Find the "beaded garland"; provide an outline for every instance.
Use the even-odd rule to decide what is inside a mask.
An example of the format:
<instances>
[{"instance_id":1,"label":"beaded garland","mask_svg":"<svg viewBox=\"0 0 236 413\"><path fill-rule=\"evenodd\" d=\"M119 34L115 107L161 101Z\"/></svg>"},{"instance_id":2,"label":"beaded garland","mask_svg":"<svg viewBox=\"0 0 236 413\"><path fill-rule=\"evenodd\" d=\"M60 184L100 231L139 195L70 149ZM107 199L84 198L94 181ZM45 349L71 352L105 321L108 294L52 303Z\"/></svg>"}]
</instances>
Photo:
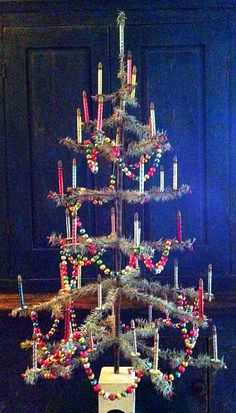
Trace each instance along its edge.
<instances>
[{"instance_id":1,"label":"beaded garland","mask_svg":"<svg viewBox=\"0 0 236 413\"><path fill-rule=\"evenodd\" d=\"M118 393L113 393L105 392L98 383L97 379L96 379L90 364L89 359L89 352L88 350L89 346L87 341L85 337L81 336L79 332L74 333L74 338L78 339L80 346L79 351L80 349L80 360L83 366L85 374L86 374L94 391L107 400L108 399L112 401L116 399L121 399L122 397L126 397L136 389L140 380L143 375L143 371L139 370L135 373L135 377L133 381L130 385L122 391Z\"/></svg>"},{"instance_id":2,"label":"beaded garland","mask_svg":"<svg viewBox=\"0 0 236 413\"><path fill-rule=\"evenodd\" d=\"M155 156L155 158L153 162L153 164L149 169L149 170L144 176L144 182L145 182L152 177L155 173L159 165L162 154L162 150L160 146L161 145L157 145L155 150L153 150L152 155L144 155L144 164L146 164L151 157L151 156ZM135 163L134 165L130 164L132 165L127 166L122 158L118 159L119 165L126 176L131 179L135 181L139 181L140 180L140 176L131 171L131 169L135 170L140 168L140 161Z\"/></svg>"},{"instance_id":3,"label":"beaded garland","mask_svg":"<svg viewBox=\"0 0 236 413\"><path fill-rule=\"evenodd\" d=\"M120 155L120 151L118 146L108 137L104 137L100 138L100 142L97 138L98 134L94 134L92 138L96 141L93 143L91 139L87 139L83 141L85 149L87 164L91 172L96 173L98 172L98 161L97 161L99 149L104 140L105 144L110 144L113 151L113 155L122 170L127 177L135 181L140 181L140 176L131 171L134 170L139 169L140 165L140 161L134 164L126 165L124 158ZM155 158L152 165L144 176L144 182L151 178L155 173L159 165L160 161L163 151L160 144L157 144L151 155L144 155L144 163L148 162L153 155Z\"/></svg>"},{"instance_id":4,"label":"beaded garland","mask_svg":"<svg viewBox=\"0 0 236 413\"><path fill-rule=\"evenodd\" d=\"M53 324L47 334L43 335L39 326L37 315L33 310L31 313L31 318L33 325L33 335L36 339L37 345L41 352L39 357L37 363L44 368L43 375L44 379L54 379L57 377L55 372L46 370L56 364L60 364L64 366L70 366L72 362L72 358L75 352L79 351L79 356L85 372L92 386L94 391L104 398L112 401L127 396L134 391L144 373L140 370L136 371L134 379L129 386L119 393L111 393L105 392L97 382L89 361L89 354L95 349L90 349L90 339L83 335L79 330L76 321L76 314L71 307L69 315L69 319L71 323L71 332L69 341L61 340L59 345L55 350L53 355L45 343L54 335L57 330L59 321L64 316L59 316L55 317ZM170 328L180 329L185 345L185 354L184 358L181 362L175 369L174 373L162 373L160 370L154 371L150 362L149 372L152 378L159 374L165 381L171 383L176 378L180 378L188 366L191 355L199 334L199 327L193 326L188 328L189 323L184 317L178 322L173 322L168 314L165 319L158 317L158 321ZM192 305L188 304L184 289L176 289L176 303L178 308L193 312L197 316L199 313L199 303L196 297ZM131 327L122 324L122 329L123 333L129 332ZM170 390L167 395L170 399L174 394ZM69 381L70 377L68 373L65 378Z\"/></svg>"},{"instance_id":5,"label":"beaded garland","mask_svg":"<svg viewBox=\"0 0 236 413\"><path fill-rule=\"evenodd\" d=\"M159 261L154 264L152 259L151 256L147 257L145 253L145 257L137 246L135 249L135 253L130 256L129 265L133 267L135 266L137 257L142 261L147 269L152 271L156 274L160 274L164 269L168 261L168 257L170 252L172 241L167 239L165 242L165 245L164 250Z\"/></svg>"}]
</instances>

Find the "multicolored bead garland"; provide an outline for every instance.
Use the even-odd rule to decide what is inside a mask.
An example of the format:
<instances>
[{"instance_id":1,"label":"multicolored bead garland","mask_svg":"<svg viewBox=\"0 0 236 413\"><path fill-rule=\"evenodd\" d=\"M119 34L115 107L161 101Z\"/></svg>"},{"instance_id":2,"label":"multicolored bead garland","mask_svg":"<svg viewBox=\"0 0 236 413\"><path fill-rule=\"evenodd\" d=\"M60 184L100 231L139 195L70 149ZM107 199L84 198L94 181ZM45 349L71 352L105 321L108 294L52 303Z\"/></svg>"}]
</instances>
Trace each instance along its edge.
<instances>
[{"instance_id":1,"label":"multicolored bead garland","mask_svg":"<svg viewBox=\"0 0 236 413\"><path fill-rule=\"evenodd\" d=\"M137 257L142 261L147 269L152 271L156 274L160 274L164 269L168 261L168 257L170 252L172 241L167 239L165 242L165 245L164 250L159 261L154 264L152 258L150 257L143 256L141 252L139 247L136 247L135 252L134 254L130 256L129 265L133 267L134 267L136 263Z\"/></svg>"},{"instance_id":2,"label":"multicolored bead garland","mask_svg":"<svg viewBox=\"0 0 236 413\"><path fill-rule=\"evenodd\" d=\"M86 339L81 336L79 332L75 333L80 345L80 359L83 366L85 372L90 382L91 386L93 386L93 390L105 399L108 399L112 401L116 399L121 399L122 397L126 397L136 389L140 380L143 375L143 372L139 370L140 371L135 372L135 377L129 386L122 391L118 393L113 393L105 392L98 383L97 379L96 379L90 364L89 359L89 354L88 350L89 346Z\"/></svg>"},{"instance_id":3,"label":"multicolored bead garland","mask_svg":"<svg viewBox=\"0 0 236 413\"><path fill-rule=\"evenodd\" d=\"M162 154L162 150L160 146L161 145L157 145L156 149L153 151L151 156L149 155L144 155L144 164L148 162L148 161L152 156L156 156L153 162L153 166L151 166L146 174L144 174L144 182L145 182L152 177L155 173L159 165ZM131 179L135 181L139 181L140 180L140 176L131 171L131 169L135 170L140 168L140 161L135 163L134 165L130 164L132 165L127 166L122 158L119 158L118 161L119 165L126 176Z\"/></svg>"}]
</instances>

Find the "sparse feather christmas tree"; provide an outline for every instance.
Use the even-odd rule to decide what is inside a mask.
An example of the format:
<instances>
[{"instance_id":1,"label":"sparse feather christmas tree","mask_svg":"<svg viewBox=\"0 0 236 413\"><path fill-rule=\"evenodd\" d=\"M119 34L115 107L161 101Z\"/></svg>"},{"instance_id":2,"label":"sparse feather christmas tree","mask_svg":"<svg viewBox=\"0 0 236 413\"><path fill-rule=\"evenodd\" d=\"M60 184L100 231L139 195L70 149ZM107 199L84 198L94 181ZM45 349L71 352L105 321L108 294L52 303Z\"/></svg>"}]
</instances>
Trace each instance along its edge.
<instances>
[{"instance_id":1,"label":"sparse feather christmas tree","mask_svg":"<svg viewBox=\"0 0 236 413\"><path fill-rule=\"evenodd\" d=\"M207 354L194 355L193 351L201 328L209 328L209 321L204 314L204 299L212 300L211 282L212 268L208 268L208 293L204 295L203 282L199 281L198 290L180 287L178 277L178 261L174 266L174 287L161 285L158 281L150 281L142 275L144 268L157 276L164 270L170 253L174 250L192 249L194 240L182 240L182 219L180 211L177 216L177 237L173 239L162 239L155 241L141 241L141 227L138 213L134 214L134 239L125 239L123 225L124 203L143 204L152 201L170 201L190 193L189 185L179 186L177 157L173 159L173 180L171 186L166 187L163 167L159 167L162 156L171 149L165 132L156 129L155 110L153 103L150 104L150 118L145 126L127 111L130 106L137 107L138 103L135 96L137 71L129 51L125 56L124 41L125 14L120 12L117 19L119 31L119 73L120 88L111 94L104 94L102 85L103 71L102 63L98 63L98 92L93 98L97 103L97 119L90 120L86 91L83 92L83 120L81 110L77 109L77 139L65 138L60 143L76 153L85 153L88 167L92 173L99 173L99 157L103 157L111 166L112 173L106 188L92 189L77 187L77 160L72 160L72 184L65 192L62 161L58 162L59 192L50 192L48 197L58 205L65 208L66 236L54 233L50 236L50 245L59 246L61 256L60 271L61 289L50 301L31 307L25 306L21 277L18 278L21 308L13 311L13 315L30 315L33 325L33 338L22 343L22 347L33 347L33 366L27 369L24 375L26 383L34 384L38 378L53 379L60 377L70 378L75 368L82 367L93 389L101 398L116 402L134 392L143 375L148 375L158 391L168 398L172 397L174 380L181 377L188 366L219 369L225 367L223 360L218 360L216 328L213 328L213 358ZM114 347L114 373L119 374L121 353L129 361L130 384L121 391L106 392L95 377L90 363L109 347ZM87 233L79 217L80 208L89 202L101 208L105 202L111 205L111 225L110 234L106 236L92 237ZM147 319L130 320L130 325L123 325L121 315L122 301L139 303L147 309ZM184 350L161 350L161 332L163 328L179 329ZM82 325L76 324L76 307L82 297L97 297L97 305L85 319ZM98 282L83 285L83 268L94 264L99 267ZM52 314L52 326L46 334L42 333L38 321L38 313L44 310L50 310ZM145 191L145 182L153 177L160 168L160 186ZM123 181L124 175L137 184L137 190L124 190ZM59 341L53 341L60 322L64 323L64 337ZM103 104L112 104L113 112L107 119L103 118ZM109 268L106 262L107 250L114 252L114 268ZM168 372L162 371L160 367L162 360L168 363ZM160 316L153 320L153 310ZM161 257L156 260L157 252Z\"/></svg>"}]
</instances>

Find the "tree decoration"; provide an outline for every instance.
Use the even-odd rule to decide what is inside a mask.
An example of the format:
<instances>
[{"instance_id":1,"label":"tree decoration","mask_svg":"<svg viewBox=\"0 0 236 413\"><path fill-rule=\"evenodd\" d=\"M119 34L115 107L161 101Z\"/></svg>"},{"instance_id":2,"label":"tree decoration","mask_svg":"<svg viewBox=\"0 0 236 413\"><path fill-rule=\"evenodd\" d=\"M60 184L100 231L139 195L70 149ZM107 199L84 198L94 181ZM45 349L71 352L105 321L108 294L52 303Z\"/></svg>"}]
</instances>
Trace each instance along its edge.
<instances>
[{"instance_id":1,"label":"tree decoration","mask_svg":"<svg viewBox=\"0 0 236 413\"><path fill-rule=\"evenodd\" d=\"M72 160L72 179L65 192L62 162L58 161L58 192L50 191L48 198L65 209L65 235L53 233L48 239L52 247L59 246L61 259L59 266L61 285L59 292L49 301L30 307L25 306L22 285L22 277L18 277L20 308L13 310L12 315L29 315L33 325L33 338L22 343L22 348L32 347L33 363L24 374L25 381L33 385L39 377L53 380L60 377L70 380L75 368L82 367L94 391L106 400L114 401L128 396L134 392L143 376L149 376L157 391L170 399L173 395L173 382L184 374L188 366L219 369L226 367L223 360L218 358L217 333L213 325L213 356L201 354L195 357L194 350L201 328L208 328L211 322L204 313L204 298L212 299L212 267L208 266L208 292L204 294L203 281L199 280L198 290L182 287L179 278L178 260L174 261L174 287L159 283L159 276L167 265L169 255L174 251L192 250L195 239L183 239L181 211L177 212L177 224L173 225L174 238L146 241L141 239L141 221L138 214L134 214L134 233L132 238L125 237L123 221L123 203L142 204L152 201L170 201L191 193L189 185L179 185L177 177L177 156L172 159L172 183L165 182L164 167L160 167L160 185L146 190L143 184L153 176L165 152L172 149L165 132L157 129L154 103L150 102L150 117L146 125L141 124L134 116L128 113L128 107L138 105L135 97L137 70L133 64L131 51L125 55L124 41L125 13L120 11L117 21L119 32L119 71L120 89L106 95L103 90L103 64L98 62L98 84L97 93L93 98L97 104L97 119L93 120L89 117L87 93L83 91L83 120L80 109L77 109L77 138L64 138L60 143L75 153L84 153L90 172L98 174L101 156L112 168L107 186L94 189L78 187L76 179L78 160ZM112 345L114 349L114 372L119 375L120 353L129 360L130 385L119 392L105 392L92 371L92 362ZM110 201L108 235L93 237L88 234L80 219L80 209L89 201L97 206ZM146 309L148 319L132 319L129 325L122 323L122 305L124 301L129 305ZM162 330L168 328L180 332L180 350L162 349ZM85 296L95 305L80 326L77 321L77 306ZM43 310L52 311L52 325L48 332L42 333L37 316ZM91 265L97 266L99 274L96 282L84 285L82 268ZM137 188L130 190L124 189L124 175L133 180ZM103 108L106 103L112 104L113 112L107 119L103 119ZM64 334L62 339L54 340L60 321L64 321ZM106 259L111 249L114 253L114 266L109 268ZM143 272L144 267L146 272L154 273L155 281L145 278Z\"/></svg>"}]
</instances>

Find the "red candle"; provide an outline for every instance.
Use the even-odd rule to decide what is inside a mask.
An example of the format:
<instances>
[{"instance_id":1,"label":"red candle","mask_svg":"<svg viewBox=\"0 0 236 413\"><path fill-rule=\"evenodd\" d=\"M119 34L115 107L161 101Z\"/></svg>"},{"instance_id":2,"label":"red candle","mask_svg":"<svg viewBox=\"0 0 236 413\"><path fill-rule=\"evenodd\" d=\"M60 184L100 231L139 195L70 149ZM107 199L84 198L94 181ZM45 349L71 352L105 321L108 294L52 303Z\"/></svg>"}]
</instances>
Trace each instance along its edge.
<instances>
[{"instance_id":1,"label":"red candle","mask_svg":"<svg viewBox=\"0 0 236 413\"><path fill-rule=\"evenodd\" d=\"M98 107L97 124L97 130L100 131L102 130L103 116L103 96L99 96L98 101Z\"/></svg>"},{"instance_id":2,"label":"red candle","mask_svg":"<svg viewBox=\"0 0 236 413\"><path fill-rule=\"evenodd\" d=\"M199 305L199 318L201 319L203 318L204 310L204 293L203 280L201 279L199 279L199 287L198 291Z\"/></svg>"},{"instance_id":3,"label":"red candle","mask_svg":"<svg viewBox=\"0 0 236 413\"><path fill-rule=\"evenodd\" d=\"M127 83L129 86L132 82L132 55L130 51L128 51L127 56Z\"/></svg>"},{"instance_id":4,"label":"red candle","mask_svg":"<svg viewBox=\"0 0 236 413\"><path fill-rule=\"evenodd\" d=\"M60 159L58 162L58 181L59 195L63 195L64 191L63 174L63 169L62 162Z\"/></svg>"},{"instance_id":5,"label":"red candle","mask_svg":"<svg viewBox=\"0 0 236 413\"><path fill-rule=\"evenodd\" d=\"M177 216L177 238L179 243L182 243L182 218L181 213L182 212L178 211Z\"/></svg>"},{"instance_id":6,"label":"red candle","mask_svg":"<svg viewBox=\"0 0 236 413\"><path fill-rule=\"evenodd\" d=\"M84 111L85 123L89 123L89 114L88 107L87 96L86 91L83 91L83 107Z\"/></svg>"}]
</instances>

